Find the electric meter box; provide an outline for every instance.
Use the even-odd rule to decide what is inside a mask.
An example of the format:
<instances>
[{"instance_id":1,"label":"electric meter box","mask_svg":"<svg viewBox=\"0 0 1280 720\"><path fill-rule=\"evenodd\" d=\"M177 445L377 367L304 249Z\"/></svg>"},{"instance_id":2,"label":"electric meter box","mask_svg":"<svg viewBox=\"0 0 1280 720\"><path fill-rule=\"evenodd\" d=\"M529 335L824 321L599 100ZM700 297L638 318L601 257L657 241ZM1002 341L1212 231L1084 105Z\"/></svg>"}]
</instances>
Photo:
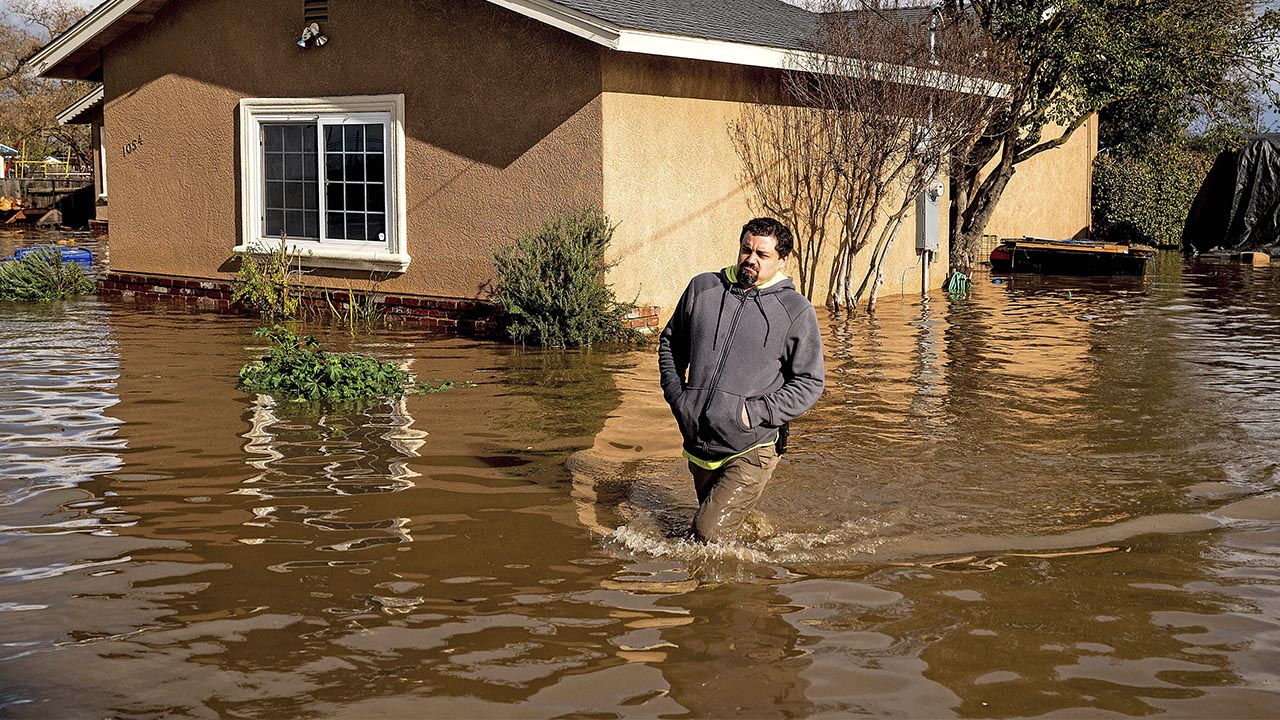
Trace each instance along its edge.
<instances>
[{"instance_id":1,"label":"electric meter box","mask_svg":"<svg viewBox=\"0 0 1280 720\"><path fill-rule=\"evenodd\" d=\"M935 182L921 192L916 201L916 250L921 251L928 251L937 252L939 245L939 210L943 187L940 182Z\"/></svg>"}]
</instances>

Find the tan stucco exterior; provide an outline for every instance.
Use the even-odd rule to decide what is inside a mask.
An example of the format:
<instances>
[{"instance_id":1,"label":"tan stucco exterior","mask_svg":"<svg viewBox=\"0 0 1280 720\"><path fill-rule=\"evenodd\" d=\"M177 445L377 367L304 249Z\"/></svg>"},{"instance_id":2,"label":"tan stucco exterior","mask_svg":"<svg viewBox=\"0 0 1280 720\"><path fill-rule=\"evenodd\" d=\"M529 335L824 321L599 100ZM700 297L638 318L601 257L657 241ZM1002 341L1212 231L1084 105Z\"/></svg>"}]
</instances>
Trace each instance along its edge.
<instances>
[{"instance_id":1,"label":"tan stucco exterior","mask_svg":"<svg viewBox=\"0 0 1280 720\"><path fill-rule=\"evenodd\" d=\"M1015 166L1015 171L984 233L1002 238L1028 235L1058 239L1088 236L1091 228L1091 196L1092 162L1097 153L1098 119L1095 115L1074 133L1063 146L1040 154ZM1055 126L1047 128L1044 134L1046 138L1058 137L1061 129Z\"/></svg>"},{"instance_id":2,"label":"tan stucco exterior","mask_svg":"<svg viewBox=\"0 0 1280 720\"><path fill-rule=\"evenodd\" d=\"M404 93L405 99L407 248L413 260L405 274L384 281L379 289L392 293L476 298L491 275L489 247L533 228L561 208L602 204L600 49L596 45L479 0L370 0L360 3L331 3L324 48L301 49L294 44L302 24L302 4L294 0L204 0L170 4L151 22L124 35L104 53L105 113L112 211L112 270L197 277L226 276L239 234L237 105L245 97L316 97ZM314 271L312 282L342 286L362 273ZM141 138L138 148L124 156L123 145Z\"/></svg>"},{"instance_id":3,"label":"tan stucco exterior","mask_svg":"<svg viewBox=\"0 0 1280 720\"><path fill-rule=\"evenodd\" d=\"M737 230L758 211L750 186L745 186L728 127L747 103L755 102L778 85L775 73L721 64L613 53L605 56L603 75L604 207L618 225L614 247L615 268L609 278L621 297L639 299L670 310L691 274L723 267L734 260ZM1095 116L1063 146L1019 165L986 232L1003 236L1076 237L1089 232L1091 168L1097 149L1097 120ZM924 277L921 257L916 248L916 223L914 210L908 212L886 256L881 297L921 293ZM928 265L930 287L940 286L949 267L948 218L945 190L939 218L939 246ZM869 246L855 259L855 287L867 273L871 251ZM827 280L824 269L814 284L813 302L825 304ZM836 237L825 241L827 256L833 253Z\"/></svg>"},{"instance_id":4,"label":"tan stucco exterior","mask_svg":"<svg viewBox=\"0 0 1280 720\"><path fill-rule=\"evenodd\" d=\"M612 253L617 265L609 277L619 296L671 308L693 273L721 268L734 261L740 227L753 216L751 190L742 180L738 157L730 140L729 125L759 90L777 84L769 73L721 64L613 53L605 56L603 76L603 121L604 209L617 225Z\"/></svg>"}]
</instances>

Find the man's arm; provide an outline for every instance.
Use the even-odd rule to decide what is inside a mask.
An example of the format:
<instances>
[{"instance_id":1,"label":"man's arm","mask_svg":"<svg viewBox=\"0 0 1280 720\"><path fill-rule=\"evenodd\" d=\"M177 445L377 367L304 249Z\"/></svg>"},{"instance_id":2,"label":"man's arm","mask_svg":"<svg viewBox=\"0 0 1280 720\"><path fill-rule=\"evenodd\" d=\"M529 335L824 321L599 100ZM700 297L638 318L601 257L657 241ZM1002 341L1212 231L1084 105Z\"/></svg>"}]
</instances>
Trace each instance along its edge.
<instances>
[{"instance_id":1,"label":"man's arm","mask_svg":"<svg viewBox=\"0 0 1280 720\"><path fill-rule=\"evenodd\" d=\"M751 424L778 427L800 415L812 406L822 394L825 380L822 344L815 311L811 305L797 317L789 330L787 340L787 358L783 363L784 384L776 390L761 397L747 400L745 407Z\"/></svg>"},{"instance_id":2,"label":"man's arm","mask_svg":"<svg viewBox=\"0 0 1280 720\"><path fill-rule=\"evenodd\" d=\"M660 336L659 343L659 367L664 397L669 404L674 404L684 391L686 374L689 361L689 336L688 319L692 304L693 288L691 283L685 290L672 315Z\"/></svg>"}]
</instances>

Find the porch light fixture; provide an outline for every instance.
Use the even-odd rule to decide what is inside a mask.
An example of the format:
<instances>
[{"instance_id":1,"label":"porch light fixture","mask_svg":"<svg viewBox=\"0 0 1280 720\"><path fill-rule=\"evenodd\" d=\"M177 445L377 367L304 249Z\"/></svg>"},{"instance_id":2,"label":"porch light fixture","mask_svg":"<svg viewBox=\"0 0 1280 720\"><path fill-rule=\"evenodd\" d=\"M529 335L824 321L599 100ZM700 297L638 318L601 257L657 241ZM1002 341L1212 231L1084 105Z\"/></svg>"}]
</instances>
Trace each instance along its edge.
<instances>
[{"instance_id":1,"label":"porch light fixture","mask_svg":"<svg viewBox=\"0 0 1280 720\"><path fill-rule=\"evenodd\" d=\"M299 48L306 48L310 42L318 47L324 45L328 40L326 36L322 34L318 23L313 22L304 27L300 38L296 43Z\"/></svg>"}]
</instances>

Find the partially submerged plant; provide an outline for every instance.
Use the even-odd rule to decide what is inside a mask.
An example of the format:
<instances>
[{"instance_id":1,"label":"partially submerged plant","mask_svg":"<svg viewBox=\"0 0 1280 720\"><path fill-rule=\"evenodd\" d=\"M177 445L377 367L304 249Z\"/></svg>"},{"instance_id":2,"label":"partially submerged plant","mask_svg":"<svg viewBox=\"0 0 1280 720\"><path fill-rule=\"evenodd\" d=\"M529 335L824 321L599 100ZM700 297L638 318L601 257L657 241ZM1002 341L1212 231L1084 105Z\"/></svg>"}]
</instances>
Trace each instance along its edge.
<instances>
[{"instance_id":1,"label":"partially submerged plant","mask_svg":"<svg viewBox=\"0 0 1280 720\"><path fill-rule=\"evenodd\" d=\"M349 334L354 337L359 329L368 329L375 325L385 323L386 319L385 311L379 303L377 296L369 292L358 294L349 284L345 291L345 299L342 291L332 292L325 290L322 294L329 311L330 318L341 322L347 329Z\"/></svg>"},{"instance_id":2,"label":"partially submerged plant","mask_svg":"<svg viewBox=\"0 0 1280 720\"><path fill-rule=\"evenodd\" d=\"M270 248L252 247L249 253L240 256L240 265L233 282L234 288L231 301L268 320L294 318L299 314L303 289L301 263L301 253L289 249L286 238L282 236L278 247Z\"/></svg>"},{"instance_id":3,"label":"partially submerged plant","mask_svg":"<svg viewBox=\"0 0 1280 720\"><path fill-rule=\"evenodd\" d=\"M505 315L503 323L513 341L554 347L587 346L601 342L639 340L639 333L625 324L625 316L634 308L631 304L618 302L604 278L611 265L605 261L605 254L615 228L602 212L590 209L577 212L567 212L551 220L534 233L522 236L513 245L495 249L493 257L496 271L495 298Z\"/></svg>"},{"instance_id":4,"label":"partially submerged plant","mask_svg":"<svg viewBox=\"0 0 1280 720\"><path fill-rule=\"evenodd\" d=\"M40 247L20 259L0 264L0 299L11 300L44 301L61 300L94 292L95 286L79 265L73 262L64 262L60 247Z\"/></svg>"},{"instance_id":5,"label":"partially submerged plant","mask_svg":"<svg viewBox=\"0 0 1280 720\"><path fill-rule=\"evenodd\" d=\"M255 331L255 335L271 339L271 349L260 360L241 367L238 384L246 390L268 394L283 400L320 400L337 401L385 397L397 398L407 394L421 394L445 391L453 387L475 385L469 382L439 381L434 385L415 381L411 375L394 364L356 353L332 353L321 350L317 341L312 336L300 336L285 327L277 325Z\"/></svg>"}]
</instances>

